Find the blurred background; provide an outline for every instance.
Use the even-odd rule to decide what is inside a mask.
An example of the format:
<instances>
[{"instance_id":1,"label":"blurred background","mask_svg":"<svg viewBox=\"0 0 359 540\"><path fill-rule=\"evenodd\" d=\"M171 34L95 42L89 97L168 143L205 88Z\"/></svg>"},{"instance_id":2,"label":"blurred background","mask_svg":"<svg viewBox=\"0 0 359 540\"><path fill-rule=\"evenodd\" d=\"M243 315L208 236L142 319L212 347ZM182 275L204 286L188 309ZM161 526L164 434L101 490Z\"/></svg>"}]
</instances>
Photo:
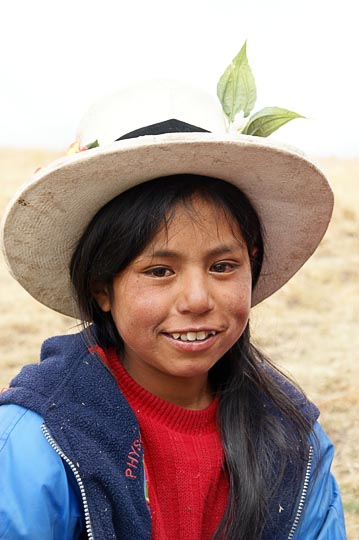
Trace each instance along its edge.
<instances>
[{"instance_id":1,"label":"blurred background","mask_svg":"<svg viewBox=\"0 0 359 540\"><path fill-rule=\"evenodd\" d=\"M257 343L279 366L293 377L321 408L321 421L336 445L334 470L343 493L349 540L357 540L359 536L359 415L358 392L359 381L358 226L359 198L358 75L359 35L357 29L356 0L183 0L179 2L160 0L119 0L85 1L14 0L2 4L0 22L1 77L0 92L0 208L1 215L14 192L37 168L64 154L76 137L76 127L83 114L94 100L132 81L162 77L189 81L216 96L216 82L247 39L247 55L256 80L258 97L254 112L265 106L279 106L293 110L307 117L287 124L270 137L299 147L312 156L325 171L332 183L336 201L333 219L327 234L316 253L298 274L280 291L253 311L252 332ZM2 257L0 263L0 387L6 385L23 364L37 361L41 341L52 334L77 331L76 322L49 310L32 299L9 275Z\"/></svg>"}]
</instances>

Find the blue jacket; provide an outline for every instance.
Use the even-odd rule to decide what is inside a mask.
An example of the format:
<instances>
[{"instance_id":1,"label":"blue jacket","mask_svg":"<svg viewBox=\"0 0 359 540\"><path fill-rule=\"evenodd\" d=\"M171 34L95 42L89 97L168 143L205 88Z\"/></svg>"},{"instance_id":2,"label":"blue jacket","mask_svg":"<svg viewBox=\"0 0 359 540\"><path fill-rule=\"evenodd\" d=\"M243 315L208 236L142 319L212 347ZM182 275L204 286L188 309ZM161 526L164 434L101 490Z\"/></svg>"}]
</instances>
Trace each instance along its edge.
<instances>
[{"instance_id":1,"label":"blue jacket","mask_svg":"<svg viewBox=\"0 0 359 540\"><path fill-rule=\"evenodd\" d=\"M82 334L49 339L44 345L41 364L26 366L12 383L11 389L0 395L0 479L0 539L17 540L23 538L29 540L78 540L86 529L89 538L96 540L118 539L123 540L151 540L151 520L144 493L143 449L137 421L131 409L120 392L114 379L97 355L87 350ZM317 434L320 444L311 446L312 455L299 477L294 470L289 470L282 488L282 499L273 501L271 511L272 520L264 534L267 540L345 540L345 529L341 501L336 483L329 470L334 448L318 423L314 423L313 432ZM317 410L303 401L287 383L282 384L314 422ZM138 467L135 475L127 475L128 465L135 455Z\"/></svg>"}]
</instances>

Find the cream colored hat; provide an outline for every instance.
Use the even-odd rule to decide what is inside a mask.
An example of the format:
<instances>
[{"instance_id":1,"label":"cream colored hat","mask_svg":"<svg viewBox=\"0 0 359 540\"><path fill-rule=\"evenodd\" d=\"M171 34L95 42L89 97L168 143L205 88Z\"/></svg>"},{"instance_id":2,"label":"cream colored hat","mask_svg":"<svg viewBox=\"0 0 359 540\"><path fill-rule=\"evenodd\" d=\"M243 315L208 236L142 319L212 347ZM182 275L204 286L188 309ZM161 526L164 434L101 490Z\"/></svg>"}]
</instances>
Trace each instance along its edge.
<instances>
[{"instance_id":1,"label":"cream colored hat","mask_svg":"<svg viewBox=\"0 0 359 540\"><path fill-rule=\"evenodd\" d=\"M87 225L100 208L123 191L153 178L182 173L202 175L219 178L232 183L247 195L256 210L265 229L264 256L262 271L253 293L252 306L274 293L293 276L316 249L326 230L332 213L333 194L324 175L301 151L262 138L227 133L224 116L219 101L197 89L172 81L156 81L124 89L94 105L79 124L78 139L80 146L86 146L97 139L99 146L58 160L37 172L20 190L9 204L2 222L2 247L11 274L37 300L56 311L76 317L76 307L71 295L69 265L72 254Z\"/></svg>"}]
</instances>

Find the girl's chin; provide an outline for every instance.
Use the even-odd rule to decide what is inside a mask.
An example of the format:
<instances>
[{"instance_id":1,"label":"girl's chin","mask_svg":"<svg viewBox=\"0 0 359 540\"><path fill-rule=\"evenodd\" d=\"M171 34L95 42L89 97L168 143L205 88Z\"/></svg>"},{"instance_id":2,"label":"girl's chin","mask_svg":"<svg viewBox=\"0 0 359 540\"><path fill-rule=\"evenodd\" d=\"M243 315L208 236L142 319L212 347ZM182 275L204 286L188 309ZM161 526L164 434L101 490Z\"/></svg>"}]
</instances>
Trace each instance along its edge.
<instances>
[{"instance_id":1,"label":"girl's chin","mask_svg":"<svg viewBox=\"0 0 359 540\"><path fill-rule=\"evenodd\" d=\"M170 365L158 365L157 368L165 375L173 378L186 379L206 379L211 368L216 364L219 359L217 356L213 357L210 356L201 358L192 356L191 358L178 358L172 357Z\"/></svg>"}]
</instances>

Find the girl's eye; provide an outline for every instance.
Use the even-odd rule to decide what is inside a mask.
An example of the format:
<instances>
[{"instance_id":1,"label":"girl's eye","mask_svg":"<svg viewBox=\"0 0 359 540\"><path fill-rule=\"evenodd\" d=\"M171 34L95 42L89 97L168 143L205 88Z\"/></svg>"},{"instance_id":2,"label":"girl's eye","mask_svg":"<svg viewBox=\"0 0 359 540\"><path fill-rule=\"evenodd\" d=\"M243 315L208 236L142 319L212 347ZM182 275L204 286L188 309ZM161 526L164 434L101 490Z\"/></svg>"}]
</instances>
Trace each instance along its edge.
<instances>
[{"instance_id":1,"label":"girl's eye","mask_svg":"<svg viewBox=\"0 0 359 540\"><path fill-rule=\"evenodd\" d=\"M145 274L154 277L158 278L167 277L171 276L173 273L173 271L166 267L156 267L146 270Z\"/></svg>"},{"instance_id":2,"label":"girl's eye","mask_svg":"<svg viewBox=\"0 0 359 540\"><path fill-rule=\"evenodd\" d=\"M226 261L220 262L213 264L210 270L211 272L220 273L227 273L232 272L236 267L237 269L238 265L231 262Z\"/></svg>"}]
</instances>

